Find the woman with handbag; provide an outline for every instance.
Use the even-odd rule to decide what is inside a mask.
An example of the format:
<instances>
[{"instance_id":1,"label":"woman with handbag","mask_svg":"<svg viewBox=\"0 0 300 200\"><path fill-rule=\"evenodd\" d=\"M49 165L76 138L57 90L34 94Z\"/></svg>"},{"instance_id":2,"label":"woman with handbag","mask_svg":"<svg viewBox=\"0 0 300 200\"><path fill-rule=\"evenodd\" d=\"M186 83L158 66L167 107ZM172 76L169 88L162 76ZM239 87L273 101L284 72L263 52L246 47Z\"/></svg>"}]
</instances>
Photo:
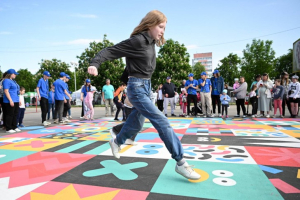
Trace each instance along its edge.
<instances>
[{"instance_id":1,"label":"woman with handbag","mask_svg":"<svg viewBox=\"0 0 300 200\"><path fill-rule=\"evenodd\" d=\"M269 75L266 73L265 72L262 76L262 80L261 80L257 83L258 93L258 109L260 112L260 114L256 116L259 117L261 117L267 114L266 117L268 118L270 117L269 113L271 108L271 89L273 88L273 84L271 80L269 79Z\"/></svg>"},{"instance_id":2,"label":"woman with handbag","mask_svg":"<svg viewBox=\"0 0 300 200\"><path fill-rule=\"evenodd\" d=\"M141 130L146 118L151 122L158 132L160 137L164 143L172 157L177 162L174 171L188 179L198 180L202 177L196 172L192 168L183 157L184 150L181 143L176 135L167 118L150 100L151 82L151 78L156 66L156 60L155 45L160 46L165 43L164 34L167 21L166 17L161 11L153 10L148 13L142 20L138 26L134 29L129 39L110 47L108 47L99 52L92 60L88 69L88 73L96 76L98 73L97 69L104 61L117 59L122 57L126 57L126 69L123 74L123 78L129 77L127 91L129 99L133 106L132 111L125 123L121 131L116 138L109 141L111 147L112 153L116 158L120 158L120 146L125 143L126 139L130 138Z\"/></svg>"}]
</instances>

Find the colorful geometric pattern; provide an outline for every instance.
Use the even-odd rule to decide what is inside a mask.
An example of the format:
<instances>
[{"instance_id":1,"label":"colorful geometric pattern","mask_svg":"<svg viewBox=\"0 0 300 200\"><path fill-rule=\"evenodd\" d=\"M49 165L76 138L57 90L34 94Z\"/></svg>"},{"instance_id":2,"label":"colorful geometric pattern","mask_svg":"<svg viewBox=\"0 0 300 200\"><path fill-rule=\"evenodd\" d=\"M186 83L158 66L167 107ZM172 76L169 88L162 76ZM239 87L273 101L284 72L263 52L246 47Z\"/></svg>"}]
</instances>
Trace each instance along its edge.
<instances>
[{"instance_id":1,"label":"colorful geometric pattern","mask_svg":"<svg viewBox=\"0 0 300 200\"><path fill-rule=\"evenodd\" d=\"M108 141L111 137L109 131L114 126L120 123L114 121L110 118L103 118L92 121L86 121L72 120L70 124L47 127L39 126L25 127L22 132L0 137L0 188L1 198L8 200L16 199L25 200L71 199L77 200L120 199L162 199L171 200L184 199L188 200L203 199L228 199L232 200L249 199L300 199L300 119L268 119L232 118L224 120L220 118L169 118L170 123L177 137L181 140L184 151L184 157L190 165L194 165L194 170L202 176L199 180L188 180L179 175L175 171L176 162L172 159L169 153L152 124L146 119L143 128L135 139L136 145L123 145L120 152L121 158L116 160L112 155Z\"/></svg>"}]
</instances>

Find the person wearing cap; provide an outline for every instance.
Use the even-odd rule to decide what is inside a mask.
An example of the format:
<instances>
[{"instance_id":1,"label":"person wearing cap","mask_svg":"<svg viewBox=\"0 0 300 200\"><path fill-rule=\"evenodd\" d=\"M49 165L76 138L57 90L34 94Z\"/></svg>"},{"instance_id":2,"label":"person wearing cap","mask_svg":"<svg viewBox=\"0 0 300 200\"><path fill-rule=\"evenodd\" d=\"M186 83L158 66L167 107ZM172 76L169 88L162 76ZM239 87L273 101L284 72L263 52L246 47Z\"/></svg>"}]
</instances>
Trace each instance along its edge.
<instances>
[{"instance_id":1,"label":"person wearing cap","mask_svg":"<svg viewBox=\"0 0 300 200\"><path fill-rule=\"evenodd\" d=\"M90 116L85 114L89 111L89 107L84 103L86 102L85 99L87 95L87 92L91 91L92 84L91 86L91 81L90 79L86 79L85 82L86 83L82 86L81 91L81 101L83 102L84 114L83 118L88 119L86 118L90 118L88 117Z\"/></svg>"},{"instance_id":2,"label":"person wearing cap","mask_svg":"<svg viewBox=\"0 0 300 200\"><path fill-rule=\"evenodd\" d=\"M48 71L44 71L43 74L43 76L38 82L36 90L37 92L37 97L40 102L41 109L42 115L42 124L45 126L47 126L51 124L51 123L46 121L46 117L48 112L48 102L49 84L48 80L51 76L50 73Z\"/></svg>"},{"instance_id":3,"label":"person wearing cap","mask_svg":"<svg viewBox=\"0 0 300 200\"><path fill-rule=\"evenodd\" d=\"M68 102L67 101L65 97L66 94L69 98L70 99L72 99L70 95L67 90L66 83L65 84L66 74L63 72L60 73L60 78L56 80L53 84L55 88L55 96L54 94L55 100L55 108L54 119L54 123L66 123L63 120L64 103Z\"/></svg>"},{"instance_id":4,"label":"person wearing cap","mask_svg":"<svg viewBox=\"0 0 300 200\"><path fill-rule=\"evenodd\" d=\"M190 78L186 81L185 86L186 89L188 94L187 103L187 115L190 115L191 113L190 106L192 100L195 108L197 108L197 97L198 81L196 80L194 80L194 75L195 74L191 73L187 76ZM197 116L197 109L194 110L196 111L192 114L195 116Z\"/></svg>"},{"instance_id":5,"label":"person wearing cap","mask_svg":"<svg viewBox=\"0 0 300 200\"><path fill-rule=\"evenodd\" d=\"M176 86L172 83L171 82L171 77L167 77L166 79L166 83L163 84L162 89L162 93L164 96L164 113L167 118L167 111L168 105L170 102L171 110L171 116L177 116L174 114L175 106L175 95L177 94L176 90Z\"/></svg>"},{"instance_id":6,"label":"person wearing cap","mask_svg":"<svg viewBox=\"0 0 300 200\"><path fill-rule=\"evenodd\" d=\"M273 88L273 84L271 80L269 79L269 75L266 73L265 72L262 76L262 80L257 83L258 93L258 109L260 112L260 114L256 116L259 117L261 117L265 115L265 113L267 118L271 117L270 116L269 113L272 107L271 102L272 95L271 94L271 89Z\"/></svg>"},{"instance_id":7,"label":"person wearing cap","mask_svg":"<svg viewBox=\"0 0 300 200\"><path fill-rule=\"evenodd\" d=\"M63 115L63 121L65 122L69 122L71 121L67 119L67 115L68 111L69 110L71 109L71 105L70 100L71 100L70 95L70 93L68 85L69 80L71 79L69 75L67 73L64 80L64 82L65 82L67 94L66 93L64 94L65 98L64 104Z\"/></svg>"},{"instance_id":8,"label":"person wearing cap","mask_svg":"<svg viewBox=\"0 0 300 200\"><path fill-rule=\"evenodd\" d=\"M288 91L290 83L291 85L291 80L289 78L289 74L287 72L283 72L281 75L281 84L284 89L284 93L282 101L282 115L285 116L285 109L286 105L289 111L290 115L292 115L291 108L288 96Z\"/></svg>"},{"instance_id":9,"label":"person wearing cap","mask_svg":"<svg viewBox=\"0 0 300 200\"><path fill-rule=\"evenodd\" d=\"M85 105L88 109L88 110L85 115L84 118L88 120L94 120L94 114L93 99L94 92L96 91L95 88L90 88L90 91L88 91L85 98L84 99Z\"/></svg>"},{"instance_id":10,"label":"person wearing cap","mask_svg":"<svg viewBox=\"0 0 300 200\"><path fill-rule=\"evenodd\" d=\"M202 72L201 74L201 78L198 81L200 89L200 93L202 106L202 111L204 115L203 117L211 116L212 105L211 104L211 97L212 85L210 79L207 79L207 75L206 72Z\"/></svg>"},{"instance_id":11,"label":"person wearing cap","mask_svg":"<svg viewBox=\"0 0 300 200\"><path fill-rule=\"evenodd\" d=\"M17 118L19 110L19 93L20 87L15 80L14 80L19 73L17 73L14 69L10 69L5 73L7 73L3 81L3 88L4 92L3 101L3 105L5 116L5 122L6 132L9 133L13 133L21 131L21 130L17 128Z\"/></svg>"},{"instance_id":12,"label":"person wearing cap","mask_svg":"<svg viewBox=\"0 0 300 200\"><path fill-rule=\"evenodd\" d=\"M222 106L222 118L228 118L228 111L229 103L231 99L227 94L227 90L225 89L224 88L222 95L221 94L220 99ZM225 114L224 116L224 112L225 110Z\"/></svg>"},{"instance_id":13,"label":"person wearing cap","mask_svg":"<svg viewBox=\"0 0 300 200\"><path fill-rule=\"evenodd\" d=\"M214 70L213 75L212 79L211 77L212 89L212 94L211 92L212 101L213 113L212 117L214 117L216 113L216 106L218 106L218 116L221 117L221 109L220 94L221 96L224 89L224 80L222 76L220 76L220 72L218 70Z\"/></svg>"},{"instance_id":14,"label":"person wearing cap","mask_svg":"<svg viewBox=\"0 0 300 200\"><path fill-rule=\"evenodd\" d=\"M103 86L102 91L102 98L104 103L105 101L105 106L106 112L105 116L107 117L109 113L109 105L111 109L111 116L114 116L114 112L113 108L114 104L113 101L114 95L114 91L115 91L113 86L110 83L110 79L106 79L106 85Z\"/></svg>"},{"instance_id":15,"label":"person wearing cap","mask_svg":"<svg viewBox=\"0 0 300 200\"><path fill-rule=\"evenodd\" d=\"M300 83L298 81L299 77L297 75L293 75L292 78L292 82L289 86L288 92L288 96L291 108L291 118L296 118L296 117L298 113L298 106L300 90Z\"/></svg>"}]
</instances>

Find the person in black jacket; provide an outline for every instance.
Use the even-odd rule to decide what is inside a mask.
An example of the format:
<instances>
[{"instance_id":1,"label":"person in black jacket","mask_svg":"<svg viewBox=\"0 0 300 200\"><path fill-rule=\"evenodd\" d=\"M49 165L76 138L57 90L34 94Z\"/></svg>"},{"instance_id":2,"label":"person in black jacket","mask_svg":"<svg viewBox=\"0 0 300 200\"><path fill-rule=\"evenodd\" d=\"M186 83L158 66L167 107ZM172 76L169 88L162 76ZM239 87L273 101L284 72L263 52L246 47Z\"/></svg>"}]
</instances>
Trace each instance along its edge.
<instances>
[{"instance_id":1,"label":"person in black jacket","mask_svg":"<svg viewBox=\"0 0 300 200\"><path fill-rule=\"evenodd\" d=\"M172 83L171 82L171 77L167 77L167 80L165 84L163 84L162 91L162 92L164 96L164 113L167 118L167 111L168 105L170 102L171 110L171 116L177 116L174 114L175 106L175 95L177 94L176 90L176 86Z\"/></svg>"},{"instance_id":2,"label":"person in black jacket","mask_svg":"<svg viewBox=\"0 0 300 200\"><path fill-rule=\"evenodd\" d=\"M128 97L133 106L132 111L122 128L121 132L117 135L115 139L111 139L109 142L113 154L115 158L120 158L120 145L124 144L127 139L132 137L141 130L145 121L145 118L148 118L158 132L160 137L172 156L177 162L175 169L176 172L188 179L192 179L196 180L202 177L191 168L183 157L184 150L180 142L168 120L163 114L152 102L150 98L151 86L151 78L156 66L156 60L155 45L160 46L165 43L164 35L167 19L165 15L159 11L155 10L150 12L145 16L137 27L133 31L130 38L118 44L106 48L100 51L92 60L87 72L93 75L98 75L97 68L105 61L117 59L122 57L126 57L126 70L123 74L121 79L129 77L127 87Z\"/></svg>"}]
</instances>

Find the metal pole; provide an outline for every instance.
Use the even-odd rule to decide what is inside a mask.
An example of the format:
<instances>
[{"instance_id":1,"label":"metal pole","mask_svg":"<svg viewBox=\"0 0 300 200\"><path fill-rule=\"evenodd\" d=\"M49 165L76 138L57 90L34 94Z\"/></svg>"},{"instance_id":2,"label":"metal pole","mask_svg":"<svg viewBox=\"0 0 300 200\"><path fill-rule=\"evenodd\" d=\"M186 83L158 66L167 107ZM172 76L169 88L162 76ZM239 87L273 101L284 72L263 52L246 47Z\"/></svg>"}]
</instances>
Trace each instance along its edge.
<instances>
[{"instance_id":1,"label":"metal pole","mask_svg":"<svg viewBox=\"0 0 300 200\"><path fill-rule=\"evenodd\" d=\"M75 91L77 91L76 84L76 67L74 67L74 71L75 83Z\"/></svg>"}]
</instances>

